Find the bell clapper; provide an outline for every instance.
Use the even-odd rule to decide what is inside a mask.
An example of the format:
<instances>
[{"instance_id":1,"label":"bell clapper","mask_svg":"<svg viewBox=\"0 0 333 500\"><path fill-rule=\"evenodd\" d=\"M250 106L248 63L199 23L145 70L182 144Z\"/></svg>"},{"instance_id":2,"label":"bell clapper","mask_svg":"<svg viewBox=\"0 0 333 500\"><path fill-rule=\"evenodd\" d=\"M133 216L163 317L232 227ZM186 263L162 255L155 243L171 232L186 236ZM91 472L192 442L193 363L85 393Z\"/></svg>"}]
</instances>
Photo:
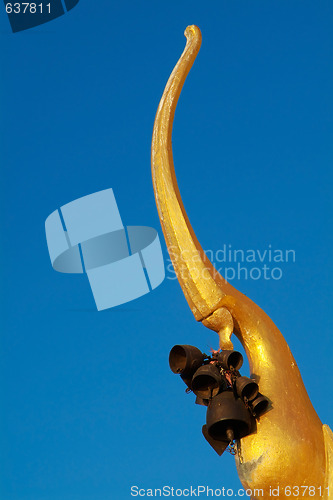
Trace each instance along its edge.
<instances>
[{"instance_id":1,"label":"bell clapper","mask_svg":"<svg viewBox=\"0 0 333 500\"><path fill-rule=\"evenodd\" d=\"M226 435L229 441L232 442L234 441L234 434L233 429L230 428L226 430Z\"/></svg>"}]
</instances>

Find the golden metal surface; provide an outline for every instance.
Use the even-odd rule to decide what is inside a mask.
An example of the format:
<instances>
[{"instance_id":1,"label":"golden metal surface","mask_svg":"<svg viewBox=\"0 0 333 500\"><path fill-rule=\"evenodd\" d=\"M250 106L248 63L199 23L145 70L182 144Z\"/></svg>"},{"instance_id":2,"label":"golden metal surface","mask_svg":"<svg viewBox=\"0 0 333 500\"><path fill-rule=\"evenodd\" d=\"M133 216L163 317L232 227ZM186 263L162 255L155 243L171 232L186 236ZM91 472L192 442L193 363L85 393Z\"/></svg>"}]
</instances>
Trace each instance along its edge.
<instances>
[{"instance_id":1,"label":"golden metal surface","mask_svg":"<svg viewBox=\"0 0 333 500\"><path fill-rule=\"evenodd\" d=\"M233 332L242 344L249 360L251 375L260 385L260 391L272 402L272 409L259 419L256 432L242 439L240 443L240 457L236 458L237 471L244 488L263 490L263 494L253 494L253 498L271 498L270 488L279 488L279 498L297 498L296 494L288 495L288 487L300 487L299 498L312 499L313 495L308 493L303 496L304 486L315 486L317 499L321 488L323 499L325 494L324 486L332 482L333 441L328 426L323 427L309 399L296 363L284 338L270 318L252 301L224 280L214 268L202 249L188 220L179 192L174 170L171 139L174 114L182 87L200 48L202 34L197 26L189 26L185 31L187 44L167 83L156 114L152 143L152 173L156 202L162 227L167 245L178 279L195 318L209 328L219 333L221 348L232 348L230 337Z\"/></svg>"}]
</instances>

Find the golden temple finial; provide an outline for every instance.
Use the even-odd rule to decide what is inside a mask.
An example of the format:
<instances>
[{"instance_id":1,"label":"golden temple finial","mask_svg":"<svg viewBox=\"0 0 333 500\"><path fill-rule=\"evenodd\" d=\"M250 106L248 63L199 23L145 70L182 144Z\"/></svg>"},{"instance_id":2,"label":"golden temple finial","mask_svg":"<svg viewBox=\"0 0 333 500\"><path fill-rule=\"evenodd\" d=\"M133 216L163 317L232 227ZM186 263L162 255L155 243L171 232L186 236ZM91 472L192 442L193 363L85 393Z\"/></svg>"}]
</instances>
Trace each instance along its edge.
<instances>
[{"instance_id":1,"label":"golden temple finial","mask_svg":"<svg viewBox=\"0 0 333 500\"><path fill-rule=\"evenodd\" d=\"M252 301L228 283L215 269L200 246L186 214L178 188L174 170L171 139L174 115L178 99L187 76L199 51L201 43L201 33L197 26L189 26L185 31L187 44L167 83L156 114L152 143L152 172L155 196L160 219L169 253L180 284L195 318L209 328L219 333L221 348L232 348L230 337L234 332L242 344L249 360L251 376L260 383L260 390L272 401L272 409L258 420L256 432L241 439L240 446L241 459L236 457L237 470L244 488L263 490L265 499L270 496L270 488L279 488L280 499L290 497L285 487L300 487L299 498L313 498L312 494L301 489L301 486L314 486L319 497L328 498L326 488L332 480L333 438L330 429L322 424L309 399L296 363L284 338L271 319Z\"/></svg>"}]
</instances>

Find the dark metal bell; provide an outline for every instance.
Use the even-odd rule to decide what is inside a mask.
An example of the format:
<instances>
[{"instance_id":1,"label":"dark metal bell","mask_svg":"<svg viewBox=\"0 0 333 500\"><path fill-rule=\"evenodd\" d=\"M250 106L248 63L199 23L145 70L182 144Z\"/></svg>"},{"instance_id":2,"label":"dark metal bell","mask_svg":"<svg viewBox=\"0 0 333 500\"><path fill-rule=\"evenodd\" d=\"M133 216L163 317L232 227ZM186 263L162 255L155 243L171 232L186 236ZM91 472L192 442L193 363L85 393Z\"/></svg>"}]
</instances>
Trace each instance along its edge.
<instances>
[{"instance_id":1,"label":"dark metal bell","mask_svg":"<svg viewBox=\"0 0 333 500\"><path fill-rule=\"evenodd\" d=\"M220 372L216 365L212 364L207 364L198 368L198 369L193 376L192 381L191 387L194 394L203 399L209 399L217 395L220 391L224 384L224 380Z\"/></svg>"},{"instance_id":2,"label":"dark metal bell","mask_svg":"<svg viewBox=\"0 0 333 500\"><path fill-rule=\"evenodd\" d=\"M204 356L202 352L197 348L193 346L187 345L176 345L170 350L169 360L169 364L171 369L173 373L180 374L185 378L190 378L200 365L201 366L204 360Z\"/></svg>"},{"instance_id":3,"label":"dark metal bell","mask_svg":"<svg viewBox=\"0 0 333 500\"><path fill-rule=\"evenodd\" d=\"M259 389L258 385L253 379L243 376L236 378L236 391L239 397L241 397L243 400L246 399L249 401L253 400L258 394Z\"/></svg>"},{"instance_id":4,"label":"dark metal bell","mask_svg":"<svg viewBox=\"0 0 333 500\"><path fill-rule=\"evenodd\" d=\"M224 350L219 353L217 358L220 363L225 370L229 370L233 368L233 369L238 370L240 369L243 363L243 357L241 353L237 351L231 350Z\"/></svg>"},{"instance_id":5,"label":"dark metal bell","mask_svg":"<svg viewBox=\"0 0 333 500\"><path fill-rule=\"evenodd\" d=\"M258 417L262 415L267 411L269 404L269 400L261 394L259 392L258 395L251 403L251 406L254 414L257 418Z\"/></svg>"},{"instance_id":6,"label":"dark metal bell","mask_svg":"<svg viewBox=\"0 0 333 500\"><path fill-rule=\"evenodd\" d=\"M250 434L253 420L248 409L245 406L242 400L238 398L236 399L232 390L227 390L214 397L210 402L207 410L206 421L208 434L213 439L219 441L231 442L235 439L239 439L249 434Z\"/></svg>"}]
</instances>

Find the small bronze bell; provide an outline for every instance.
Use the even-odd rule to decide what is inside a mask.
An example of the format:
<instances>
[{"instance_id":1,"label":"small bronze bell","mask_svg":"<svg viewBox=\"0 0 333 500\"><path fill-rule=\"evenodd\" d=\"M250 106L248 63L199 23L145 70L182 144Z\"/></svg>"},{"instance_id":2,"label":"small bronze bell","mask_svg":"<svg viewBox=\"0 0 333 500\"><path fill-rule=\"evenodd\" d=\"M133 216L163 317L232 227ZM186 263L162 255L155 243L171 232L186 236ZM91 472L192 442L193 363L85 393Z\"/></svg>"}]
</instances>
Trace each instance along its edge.
<instances>
[{"instance_id":1,"label":"small bronze bell","mask_svg":"<svg viewBox=\"0 0 333 500\"><path fill-rule=\"evenodd\" d=\"M253 400L258 394L259 389L258 385L253 379L243 376L236 378L236 380L235 385L238 396L249 401Z\"/></svg>"},{"instance_id":2,"label":"small bronze bell","mask_svg":"<svg viewBox=\"0 0 333 500\"><path fill-rule=\"evenodd\" d=\"M236 398L232 390L226 390L219 394L210 401L207 411L206 419L207 431L209 435L213 440L229 442L243 437L250 434L253 420L249 411L241 399Z\"/></svg>"},{"instance_id":3,"label":"small bronze bell","mask_svg":"<svg viewBox=\"0 0 333 500\"><path fill-rule=\"evenodd\" d=\"M269 400L261 394L259 392L258 395L251 403L252 410L254 415L258 417L262 415L267 411L269 404Z\"/></svg>"},{"instance_id":4,"label":"small bronze bell","mask_svg":"<svg viewBox=\"0 0 333 500\"><path fill-rule=\"evenodd\" d=\"M176 345L170 350L169 360L169 364L171 369L173 373L180 374L186 379L192 377L193 373L201 366L204 360L204 356L202 352L197 348L193 346L187 345Z\"/></svg>"},{"instance_id":5,"label":"small bronze bell","mask_svg":"<svg viewBox=\"0 0 333 500\"><path fill-rule=\"evenodd\" d=\"M241 353L237 351L231 350L224 350L219 353L218 354L217 359L221 364L224 369L227 370L233 369L238 370L240 369L243 363L243 357Z\"/></svg>"},{"instance_id":6,"label":"small bronze bell","mask_svg":"<svg viewBox=\"0 0 333 500\"><path fill-rule=\"evenodd\" d=\"M203 399L209 399L217 395L225 384L222 376L219 369L213 364L207 364L198 368L198 369L193 375L191 388L195 395Z\"/></svg>"}]
</instances>

